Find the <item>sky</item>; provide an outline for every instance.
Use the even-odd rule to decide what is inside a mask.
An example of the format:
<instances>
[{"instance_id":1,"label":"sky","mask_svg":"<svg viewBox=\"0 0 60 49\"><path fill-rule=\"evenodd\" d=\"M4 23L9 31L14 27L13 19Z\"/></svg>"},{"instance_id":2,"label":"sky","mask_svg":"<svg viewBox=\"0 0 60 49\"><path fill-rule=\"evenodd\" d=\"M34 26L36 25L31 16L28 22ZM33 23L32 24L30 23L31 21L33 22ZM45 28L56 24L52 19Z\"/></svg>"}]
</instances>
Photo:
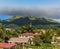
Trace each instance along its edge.
<instances>
[{"instance_id":1,"label":"sky","mask_svg":"<svg viewBox=\"0 0 60 49\"><path fill-rule=\"evenodd\" d=\"M31 16L44 17L58 20L59 18L60 20L60 0L0 0L0 19L3 20L9 18L11 16L19 15L20 17L20 15L25 16Z\"/></svg>"}]
</instances>

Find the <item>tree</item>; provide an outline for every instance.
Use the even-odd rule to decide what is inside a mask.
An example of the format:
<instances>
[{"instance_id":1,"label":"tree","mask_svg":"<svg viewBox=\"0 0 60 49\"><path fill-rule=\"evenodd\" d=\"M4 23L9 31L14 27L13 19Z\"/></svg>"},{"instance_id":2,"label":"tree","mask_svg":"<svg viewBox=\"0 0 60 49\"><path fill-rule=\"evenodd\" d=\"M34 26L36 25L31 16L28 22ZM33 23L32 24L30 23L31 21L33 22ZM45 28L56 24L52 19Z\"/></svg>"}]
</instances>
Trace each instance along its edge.
<instances>
[{"instance_id":1,"label":"tree","mask_svg":"<svg viewBox=\"0 0 60 49\"><path fill-rule=\"evenodd\" d=\"M36 45L34 46L38 46L42 45L43 42L42 41L39 36L37 36L33 38L33 43Z\"/></svg>"},{"instance_id":2,"label":"tree","mask_svg":"<svg viewBox=\"0 0 60 49\"><path fill-rule=\"evenodd\" d=\"M27 32L34 32L35 27L30 25L25 25L21 27L22 33Z\"/></svg>"},{"instance_id":3,"label":"tree","mask_svg":"<svg viewBox=\"0 0 60 49\"><path fill-rule=\"evenodd\" d=\"M60 28L56 30L57 35L59 35L60 37Z\"/></svg>"},{"instance_id":4,"label":"tree","mask_svg":"<svg viewBox=\"0 0 60 49\"><path fill-rule=\"evenodd\" d=\"M41 37L40 37L43 41L45 43L51 43L52 39L53 35L54 37L55 31L51 30L46 30L46 33L41 35Z\"/></svg>"}]
</instances>

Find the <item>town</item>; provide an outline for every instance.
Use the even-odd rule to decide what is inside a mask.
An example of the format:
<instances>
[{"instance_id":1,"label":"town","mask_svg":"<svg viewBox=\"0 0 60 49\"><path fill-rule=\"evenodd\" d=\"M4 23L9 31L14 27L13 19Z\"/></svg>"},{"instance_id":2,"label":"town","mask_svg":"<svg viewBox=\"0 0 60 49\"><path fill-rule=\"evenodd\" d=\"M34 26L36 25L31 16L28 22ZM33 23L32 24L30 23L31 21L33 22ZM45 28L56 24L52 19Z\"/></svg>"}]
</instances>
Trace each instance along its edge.
<instances>
[{"instance_id":1,"label":"town","mask_svg":"<svg viewBox=\"0 0 60 49\"><path fill-rule=\"evenodd\" d=\"M0 0L0 49L60 49L60 0Z\"/></svg>"},{"instance_id":2,"label":"town","mask_svg":"<svg viewBox=\"0 0 60 49\"><path fill-rule=\"evenodd\" d=\"M52 48L57 48L58 45L60 49L60 33L58 29L57 31L55 27L55 29L41 29L43 28L39 29L34 28L32 24L30 22L30 24L26 26L27 25L23 26L22 26L21 30L19 30L20 28L19 29L7 28L3 28L3 26L1 22L0 25L0 49L4 49L2 48L7 49L36 49L34 48L38 49L36 48L40 49L47 48L54 49ZM28 27L27 28L27 26L28 26ZM57 46L56 47L56 45L57 45Z\"/></svg>"}]
</instances>

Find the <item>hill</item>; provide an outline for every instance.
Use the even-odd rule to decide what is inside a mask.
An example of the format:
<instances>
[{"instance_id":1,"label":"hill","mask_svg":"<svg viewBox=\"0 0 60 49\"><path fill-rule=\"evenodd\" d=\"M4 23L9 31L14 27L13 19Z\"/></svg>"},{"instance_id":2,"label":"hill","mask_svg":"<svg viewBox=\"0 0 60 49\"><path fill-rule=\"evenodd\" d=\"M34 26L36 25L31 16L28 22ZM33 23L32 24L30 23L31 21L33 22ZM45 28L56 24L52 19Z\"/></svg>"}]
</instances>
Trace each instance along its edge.
<instances>
[{"instance_id":1,"label":"hill","mask_svg":"<svg viewBox=\"0 0 60 49\"><path fill-rule=\"evenodd\" d=\"M60 24L55 21L50 19L43 18L39 18L30 16L12 16L12 17L8 19L3 21L3 24L14 24L20 26L28 24L32 23L30 24L35 25L46 25L55 24L53 25L58 24Z\"/></svg>"}]
</instances>

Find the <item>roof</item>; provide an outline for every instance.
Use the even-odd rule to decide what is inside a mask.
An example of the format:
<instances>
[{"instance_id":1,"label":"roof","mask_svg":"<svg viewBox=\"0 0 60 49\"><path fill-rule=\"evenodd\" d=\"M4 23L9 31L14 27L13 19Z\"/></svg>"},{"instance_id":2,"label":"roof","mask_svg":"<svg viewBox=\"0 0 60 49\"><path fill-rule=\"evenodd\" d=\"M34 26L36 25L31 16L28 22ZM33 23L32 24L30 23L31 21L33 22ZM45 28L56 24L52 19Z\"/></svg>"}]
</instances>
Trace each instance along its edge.
<instances>
[{"instance_id":1,"label":"roof","mask_svg":"<svg viewBox=\"0 0 60 49\"><path fill-rule=\"evenodd\" d=\"M35 34L31 32L27 32L19 35L26 36L35 36L39 34Z\"/></svg>"},{"instance_id":2,"label":"roof","mask_svg":"<svg viewBox=\"0 0 60 49\"><path fill-rule=\"evenodd\" d=\"M58 39L60 39L60 36L56 35L54 36Z\"/></svg>"},{"instance_id":3,"label":"roof","mask_svg":"<svg viewBox=\"0 0 60 49\"><path fill-rule=\"evenodd\" d=\"M29 39L27 38L19 38L13 37L15 38L11 38L8 42L20 43L27 43Z\"/></svg>"},{"instance_id":4,"label":"roof","mask_svg":"<svg viewBox=\"0 0 60 49\"><path fill-rule=\"evenodd\" d=\"M40 29L41 32L45 33L47 31L44 29Z\"/></svg>"},{"instance_id":5,"label":"roof","mask_svg":"<svg viewBox=\"0 0 60 49\"><path fill-rule=\"evenodd\" d=\"M15 46L17 44L8 43L4 43L0 42L0 48L10 48Z\"/></svg>"}]
</instances>

